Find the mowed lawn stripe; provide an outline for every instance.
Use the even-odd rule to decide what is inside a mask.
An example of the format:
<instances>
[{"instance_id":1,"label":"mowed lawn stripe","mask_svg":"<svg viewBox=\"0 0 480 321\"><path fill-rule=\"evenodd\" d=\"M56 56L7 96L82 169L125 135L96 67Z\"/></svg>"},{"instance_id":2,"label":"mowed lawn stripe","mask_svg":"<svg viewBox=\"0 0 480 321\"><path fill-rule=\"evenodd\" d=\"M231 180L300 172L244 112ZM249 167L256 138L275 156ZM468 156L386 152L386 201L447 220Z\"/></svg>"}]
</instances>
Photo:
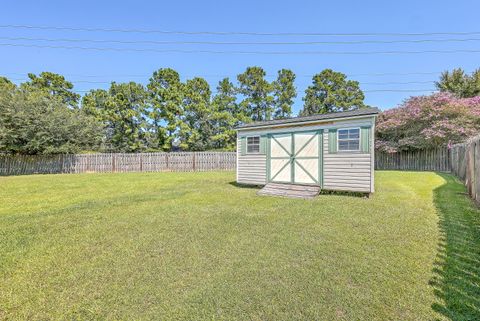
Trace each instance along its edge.
<instances>
[{"instance_id":1,"label":"mowed lawn stripe","mask_svg":"<svg viewBox=\"0 0 480 321\"><path fill-rule=\"evenodd\" d=\"M314 200L303 200L256 196L257 189L234 185L234 173L209 173L145 173L25 176L0 178L0 318L17 319L114 319L241 320L360 319L364 320L449 318L448 300L437 294L439 285L432 283L439 239L443 238L439 223L443 213L439 213L437 189L460 186L450 176L431 173L396 172L376 172L376 193L369 199L345 195L322 195ZM471 206L465 195L450 193L449 198L460 199L461 206Z\"/></svg>"}]
</instances>

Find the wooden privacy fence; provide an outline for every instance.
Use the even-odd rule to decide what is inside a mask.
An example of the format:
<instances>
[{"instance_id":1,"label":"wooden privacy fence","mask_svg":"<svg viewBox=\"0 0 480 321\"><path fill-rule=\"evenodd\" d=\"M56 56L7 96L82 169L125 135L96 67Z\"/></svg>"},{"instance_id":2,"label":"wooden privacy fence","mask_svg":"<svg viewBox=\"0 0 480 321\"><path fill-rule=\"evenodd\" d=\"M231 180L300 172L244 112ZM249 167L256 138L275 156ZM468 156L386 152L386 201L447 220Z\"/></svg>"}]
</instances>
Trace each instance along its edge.
<instances>
[{"instance_id":1,"label":"wooden privacy fence","mask_svg":"<svg viewBox=\"0 0 480 321\"><path fill-rule=\"evenodd\" d=\"M480 202L480 136L478 136L465 143L454 145L451 149L451 171L465 183L469 194L476 202Z\"/></svg>"},{"instance_id":2,"label":"wooden privacy fence","mask_svg":"<svg viewBox=\"0 0 480 321\"><path fill-rule=\"evenodd\" d=\"M235 170L236 166L236 152L161 152L159 153L136 153L134 154L122 153L51 155L0 155L0 175L48 174L59 173L86 173L90 172L94 173L111 172L152 172L175 171L183 172L192 171L202 171Z\"/></svg>"},{"instance_id":3,"label":"wooden privacy fence","mask_svg":"<svg viewBox=\"0 0 480 321\"><path fill-rule=\"evenodd\" d=\"M375 152L375 168L379 170L407 170L430 171L439 171L450 172L456 176L465 183L469 194L477 203L480 202L480 136L468 140L466 143L454 145L449 149L446 147L434 149L393 153Z\"/></svg>"},{"instance_id":4,"label":"wooden privacy fence","mask_svg":"<svg viewBox=\"0 0 480 321\"><path fill-rule=\"evenodd\" d=\"M375 169L380 170L403 170L426 171L435 171L450 172L451 168L450 161L450 152L446 146L441 148L413 151L408 151L393 153L388 153L376 151L375 156Z\"/></svg>"}]
</instances>

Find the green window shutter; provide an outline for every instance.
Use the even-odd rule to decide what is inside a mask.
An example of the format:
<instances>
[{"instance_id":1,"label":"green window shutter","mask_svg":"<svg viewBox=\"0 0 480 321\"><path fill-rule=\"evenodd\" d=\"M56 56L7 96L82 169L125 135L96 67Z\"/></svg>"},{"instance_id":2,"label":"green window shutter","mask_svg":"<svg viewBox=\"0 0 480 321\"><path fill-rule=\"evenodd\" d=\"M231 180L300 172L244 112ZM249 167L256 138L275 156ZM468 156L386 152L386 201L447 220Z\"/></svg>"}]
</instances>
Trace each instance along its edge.
<instances>
[{"instance_id":1,"label":"green window shutter","mask_svg":"<svg viewBox=\"0 0 480 321\"><path fill-rule=\"evenodd\" d=\"M329 129L328 136L328 149L329 153L336 153L337 151L337 129Z\"/></svg>"},{"instance_id":2,"label":"green window shutter","mask_svg":"<svg viewBox=\"0 0 480 321\"><path fill-rule=\"evenodd\" d=\"M361 131L360 135L361 139L360 146L360 151L363 153L370 153L371 127L369 126L364 126L366 127L361 127Z\"/></svg>"},{"instance_id":3,"label":"green window shutter","mask_svg":"<svg viewBox=\"0 0 480 321\"><path fill-rule=\"evenodd\" d=\"M261 135L260 138L260 154L266 154L266 148L267 136L265 135Z\"/></svg>"},{"instance_id":4,"label":"green window shutter","mask_svg":"<svg viewBox=\"0 0 480 321\"><path fill-rule=\"evenodd\" d=\"M246 137L244 136L240 138L240 142L241 146L240 145L241 155L246 155L246 150L247 146Z\"/></svg>"}]
</instances>

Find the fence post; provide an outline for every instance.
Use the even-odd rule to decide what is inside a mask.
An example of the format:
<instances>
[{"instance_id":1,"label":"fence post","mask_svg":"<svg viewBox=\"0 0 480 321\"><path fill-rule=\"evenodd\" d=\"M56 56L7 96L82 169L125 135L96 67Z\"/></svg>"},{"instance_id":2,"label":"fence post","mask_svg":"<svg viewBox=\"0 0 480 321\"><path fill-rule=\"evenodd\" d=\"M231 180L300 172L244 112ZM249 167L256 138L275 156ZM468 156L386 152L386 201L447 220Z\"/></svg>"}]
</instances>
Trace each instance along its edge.
<instances>
[{"instance_id":1,"label":"fence post","mask_svg":"<svg viewBox=\"0 0 480 321\"><path fill-rule=\"evenodd\" d=\"M10 166L11 160L10 156L6 156L5 160L6 159L7 166L6 167L6 175L10 175L10 170L11 164Z\"/></svg>"},{"instance_id":2,"label":"fence post","mask_svg":"<svg viewBox=\"0 0 480 321\"><path fill-rule=\"evenodd\" d=\"M112 172L115 173L116 169L115 159L115 155L116 154L112 153Z\"/></svg>"}]
</instances>

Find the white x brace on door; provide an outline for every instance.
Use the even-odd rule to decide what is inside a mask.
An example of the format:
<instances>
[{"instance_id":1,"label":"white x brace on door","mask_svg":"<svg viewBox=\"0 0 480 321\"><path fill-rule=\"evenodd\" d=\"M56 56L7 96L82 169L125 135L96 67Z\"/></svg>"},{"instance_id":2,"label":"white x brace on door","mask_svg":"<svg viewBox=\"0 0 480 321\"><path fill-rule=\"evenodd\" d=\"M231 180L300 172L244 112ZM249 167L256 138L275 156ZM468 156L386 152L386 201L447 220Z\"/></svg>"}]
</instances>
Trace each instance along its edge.
<instances>
[{"instance_id":1,"label":"white x brace on door","mask_svg":"<svg viewBox=\"0 0 480 321\"><path fill-rule=\"evenodd\" d=\"M321 147L322 141L320 132L305 132L281 134L273 134L269 135L268 162L268 180L271 182L309 184L320 185L321 179Z\"/></svg>"}]
</instances>

